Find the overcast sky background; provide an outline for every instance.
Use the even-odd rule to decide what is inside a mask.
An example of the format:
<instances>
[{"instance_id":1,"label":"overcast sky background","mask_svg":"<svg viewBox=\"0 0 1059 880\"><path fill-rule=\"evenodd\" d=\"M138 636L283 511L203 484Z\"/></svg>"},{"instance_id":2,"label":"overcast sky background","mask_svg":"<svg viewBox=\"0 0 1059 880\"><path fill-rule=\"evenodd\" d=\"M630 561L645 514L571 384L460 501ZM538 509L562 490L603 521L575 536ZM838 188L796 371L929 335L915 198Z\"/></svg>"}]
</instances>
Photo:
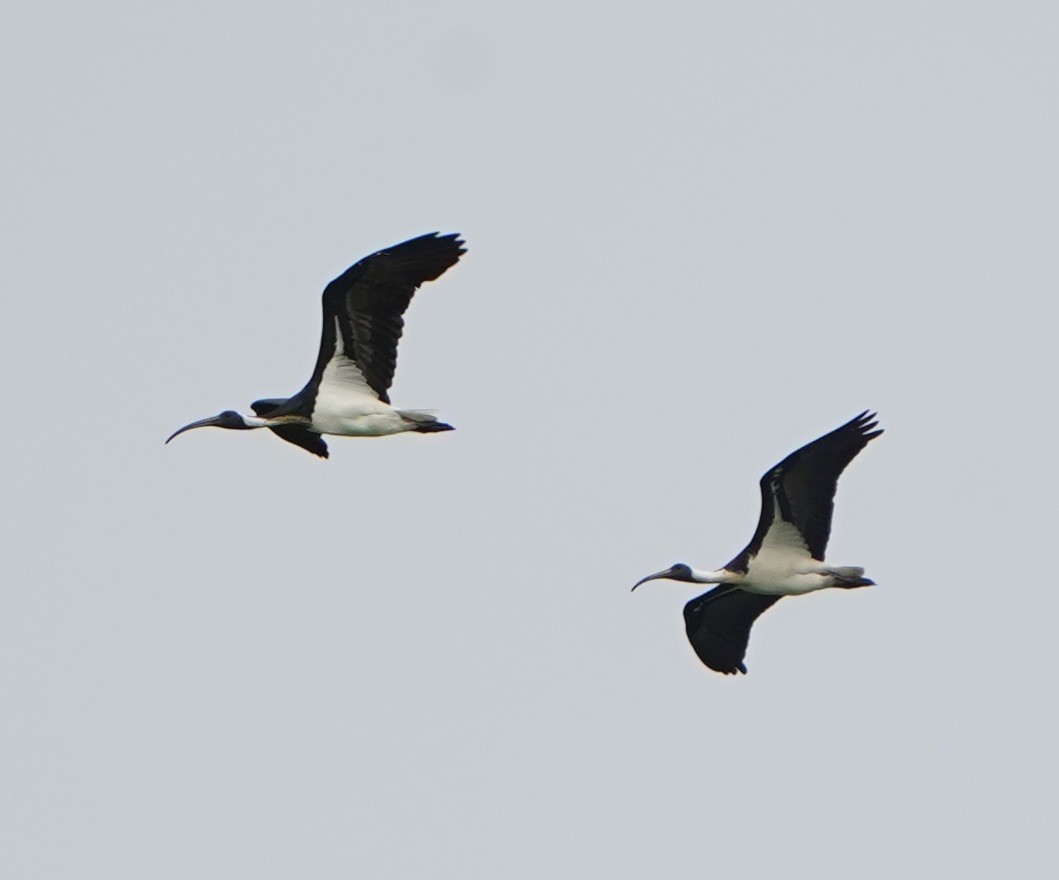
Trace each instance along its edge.
<instances>
[{"instance_id":1,"label":"overcast sky background","mask_svg":"<svg viewBox=\"0 0 1059 880\"><path fill-rule=\"evenodd\" d=\"M4 573L0 590L0 859L9 878L508 878L581 877L1046 878L1054 871L1059 750L1054 405L1059 159L1059 8L1046 2L502 4L456 0L444 3L7 3L0 14L2 196ZM326 463L261 432L199 431L162 445L185 422L300 389L315 360L322 286L365 253L431 230L463 232L468 255L412 301L392 395L401 406L435 408L455 433L334 441ZM842 477L829 559L866 566L879 587L784 600L754 626L746 677L724 678L700 665L684 638L681 610L694 588L662 581L629 595L636 579L678 561L713 569L740 551L756 524L759 475L783 456L871 406L887 430Z\"/></svg>"}]
</instances>

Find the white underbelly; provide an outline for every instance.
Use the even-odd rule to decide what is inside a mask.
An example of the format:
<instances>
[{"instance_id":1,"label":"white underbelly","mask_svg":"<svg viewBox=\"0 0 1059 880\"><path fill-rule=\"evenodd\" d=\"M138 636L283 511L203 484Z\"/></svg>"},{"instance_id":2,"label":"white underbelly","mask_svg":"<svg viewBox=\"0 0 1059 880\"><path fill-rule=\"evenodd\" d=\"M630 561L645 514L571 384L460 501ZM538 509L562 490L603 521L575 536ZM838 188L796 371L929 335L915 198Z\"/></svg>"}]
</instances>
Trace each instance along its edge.
<instances>
[{"instance_id":1,"label":"white underbelly","mask_svg":"<svg viewBox=\"0 0 1059 880\"><path fill-rule=\"evenodd\" d=\"M805 570L818 564L806 553L792 553L762 553L750 561L741 587L749 592L771 595L797 595L825 588L830 585L830 579L824 574Z\"/></svg>"},{"instance_id":2,"label":"white underbelly","mask_svg":"<svg viewBox=\"0 0 1059 880\"><path fill-rule=\"evenodd\" d=\"M326 417L319 419L313 418L313 430L322 434L349 436L381 436L405 432L411 430L411 426L396 413L372 414L350 417Z\"/></svg>"},{"instance_id":3,"label":"white underbelly","mask_svg":"<svg viewBox=\"0 0 1059 880\"><path fill-rule=\"evenodd\" d=\"M326 365L317 388L311 419L311 429L317 433L347 436L380 436L408 431L412 428L391 405L379 399L377 395L368 385L360 369L354 361L343 354L341 330L336 317L336 349L334 357Z\"/></svg>"},{"instance_id":4,"label":"white underbelly","mask_svg":"<svg viewBox=\"0 0 1059 880\"><path fill-rule=\"evenodd\" d=\"M393 407L380 401L350 400L346 399L334 401L318 400L312 415L312 430L318 433L345 436L381 436L409 431L411 427Z\"/></svg>"},{"instance_id":5,"label":"white underbelly","mask_svg":"<svg viewBox=\"0 0 1059 880\"><path fill-rule=\"evenodd\" d=\"M813 559L800 532L790 523L779 517L777 509L777 515L765 534L758 552L749 562L747 571L739 585L749 592L771 595L797 595L825 588L830 585L830 579L821 572L822 564Z\"/></svg>"},{"instance_id":6,"label":"white underbelly","mask_svg":"<svg viewBox=\"0 0 1059 880\"><path fill-rule=\"evenodd\" d=\"M748 592L769 595L798 595L823 589L829 586L829 579L820 574L791 574L784 578L756 578L748 571L747 580L740 584L741 588Z\"/></svg>"}]
</instances>

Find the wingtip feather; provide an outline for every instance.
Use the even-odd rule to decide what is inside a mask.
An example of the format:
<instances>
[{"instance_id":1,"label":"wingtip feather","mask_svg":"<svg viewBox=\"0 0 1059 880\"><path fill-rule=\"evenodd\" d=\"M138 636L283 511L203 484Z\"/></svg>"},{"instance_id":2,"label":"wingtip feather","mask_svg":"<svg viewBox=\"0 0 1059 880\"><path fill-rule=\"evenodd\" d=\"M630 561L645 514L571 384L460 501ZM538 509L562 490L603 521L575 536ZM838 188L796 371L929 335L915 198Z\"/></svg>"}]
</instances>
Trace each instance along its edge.
<instances>
[{"instance_id":1,"label":"wingtip feather","mask_svg":"<svg viewBox=\"0 0 1059 880\"><path fill-rule=\"evenodd\" d=\"M865 410L859 414L842 427L852 429L858 433L867 441L872 439L884 433L884 429L875 430L879 424L877 411Z\"/></svg>"}]
</instances>

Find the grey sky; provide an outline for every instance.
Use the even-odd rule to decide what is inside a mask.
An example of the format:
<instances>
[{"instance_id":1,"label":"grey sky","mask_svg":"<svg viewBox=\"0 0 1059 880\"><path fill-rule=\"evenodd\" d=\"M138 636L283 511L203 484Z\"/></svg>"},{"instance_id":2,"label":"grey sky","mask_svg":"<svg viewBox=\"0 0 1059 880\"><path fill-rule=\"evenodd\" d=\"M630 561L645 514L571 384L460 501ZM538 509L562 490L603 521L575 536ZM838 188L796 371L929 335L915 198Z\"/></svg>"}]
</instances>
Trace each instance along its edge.
<instances>
[{"instance_id":1,"label":"grey sky","mask_svg":"<svg viewBox=\"0 0 1059 880\"><path fill-rule=\"evenodd\" d=\"M497 3L11 3L0 15L0 85L4 109L0 353L7 389L2 501L7 538L0 595L0 857L10 878L500 878L581 877L1046 878L1054 871L1057 764L1054 410L1059 11L1050 3ZM188 421L299 389L314 363L322 285L369 251L433 229L465 234L468 256L412 302L392 395L401 406L435 408L456 433L333 442L326 464L263 433L194 432L163 448L164 437ZM743 679L722 678L699 665L684 638L681 609L693 588L663 581L628 595L634 580L679 560L716 568L741 549L756 524L758 475L784 455L870 406L887 429L841 480L829 559L866 566L878 588L784 600L756 624Z\"/></svg>"}]
</instances>

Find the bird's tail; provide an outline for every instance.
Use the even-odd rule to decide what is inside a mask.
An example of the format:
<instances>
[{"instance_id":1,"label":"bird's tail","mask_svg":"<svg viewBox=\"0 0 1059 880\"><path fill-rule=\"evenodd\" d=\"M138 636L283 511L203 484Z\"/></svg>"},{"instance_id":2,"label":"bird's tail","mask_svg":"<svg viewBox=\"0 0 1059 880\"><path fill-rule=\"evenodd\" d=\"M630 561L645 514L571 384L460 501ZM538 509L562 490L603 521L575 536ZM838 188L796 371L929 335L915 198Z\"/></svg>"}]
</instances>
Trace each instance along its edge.
<instances>
[{"instance_id":1,"label":"bird's tail","mask_svg":"<svg viewBox=\"0 0 1059 880\"><path fill-rule=\"evenodd\" d=\"M835 586L847 588L851 588L874 585L874 581L863 577L865 571L863 567L853 566L832 566L828 568L828 573L835 579Z\"/></svg>"},{"instance_id":2,"label":"bird's tail","mask_svg":"<svg viewBox=\"0 0 1059 880\"><path fill-rule=\"evenodd\" d=\"M439 421L434 415L426 411L418 410L400 410L399 415L411 426L410 430L420 433L431 433L454 430L453 426Z\"/></svg>"}]
</instances>

